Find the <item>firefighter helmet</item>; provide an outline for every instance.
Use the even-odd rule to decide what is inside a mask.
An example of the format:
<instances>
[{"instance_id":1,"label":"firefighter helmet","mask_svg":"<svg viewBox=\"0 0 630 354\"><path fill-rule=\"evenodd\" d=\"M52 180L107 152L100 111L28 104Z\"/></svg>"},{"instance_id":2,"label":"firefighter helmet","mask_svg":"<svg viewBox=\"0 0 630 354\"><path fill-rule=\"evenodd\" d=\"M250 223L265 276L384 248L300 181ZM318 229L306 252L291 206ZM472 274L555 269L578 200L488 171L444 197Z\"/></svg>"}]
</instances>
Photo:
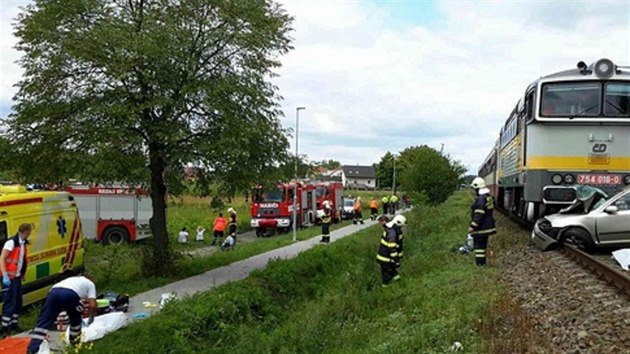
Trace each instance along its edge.
<instances>
[{"instance_id":1,"label":"firefighter helmet","mask_svg":"<svg viewBox=\"0 0 630 354\"><path fill-rule=\"evenodd\" d=\"M479 189L484 188L486 187L484 179L480 177L475 177L472 182L470 186L474 189Z\"/></svg>"},{"instance_id":2,"label":"firefighter helmet","mask_svg":"<svg viewBox=\"0 0 630 354\"><path fill-rule=\"evenodd\" d=\"M406 217L402 215L397 215L393 218L392 223L393 221L394 225L401 227L405 225L407 220L406 221Z\"/></svg>"}]
</instances>

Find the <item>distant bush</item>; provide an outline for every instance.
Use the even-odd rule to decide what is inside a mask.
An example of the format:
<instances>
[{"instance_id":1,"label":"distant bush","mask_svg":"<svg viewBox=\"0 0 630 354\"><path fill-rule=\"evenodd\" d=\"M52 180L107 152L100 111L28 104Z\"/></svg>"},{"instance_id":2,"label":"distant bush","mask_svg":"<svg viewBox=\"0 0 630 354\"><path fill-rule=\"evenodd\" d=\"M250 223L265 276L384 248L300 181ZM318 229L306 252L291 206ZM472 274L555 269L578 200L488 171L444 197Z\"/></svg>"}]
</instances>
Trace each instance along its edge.
<instances>
[{"instance_id":1,"label":"distant bush","mask_svg":"<svg viewBox=\"0 0 630 354\"><path fill-rule=\"evenodd\" d=\"M441 154L437 151L427 146L420 146L406 149L402 152L400 157L402 166L400 174L400 181L402 189L409 192L421 193L425 195L429 204L438 204L443 202L459 187L459 166L451 161L448 157Z\"/></svg>"}]
</instances>

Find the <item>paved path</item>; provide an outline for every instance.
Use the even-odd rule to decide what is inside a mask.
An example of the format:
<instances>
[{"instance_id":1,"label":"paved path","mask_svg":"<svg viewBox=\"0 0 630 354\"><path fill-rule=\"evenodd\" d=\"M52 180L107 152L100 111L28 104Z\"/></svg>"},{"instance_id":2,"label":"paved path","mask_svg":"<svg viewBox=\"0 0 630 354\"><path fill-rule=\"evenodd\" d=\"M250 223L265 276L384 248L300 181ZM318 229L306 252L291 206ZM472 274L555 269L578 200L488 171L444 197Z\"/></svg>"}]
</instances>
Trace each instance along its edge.
<instances>
[{"instance_id":1,"label":"paved path","mask_svg":"<svg viewBox=\"0 0 630 354\"><path fill-rule=\"evenodd\" d=\"M158 310L158 308L148 308L143 305L144 302L158 303L162 294L175 293L179 297L190 295L202 291L206 291L226 283L247 278L252 271L264 268L271 259L286 259L295 257L301 252L318 245L322 235L319 235L304 241L299 241L287 246L273 250L211 270L202 274L188 278L133 296L130 300L128 317L132 318L135 313L142 312L148 316ZM349 225L331 232L331 242L333 242L377 223L368 219L361 225Z\"/></svg>"}]
</instances>

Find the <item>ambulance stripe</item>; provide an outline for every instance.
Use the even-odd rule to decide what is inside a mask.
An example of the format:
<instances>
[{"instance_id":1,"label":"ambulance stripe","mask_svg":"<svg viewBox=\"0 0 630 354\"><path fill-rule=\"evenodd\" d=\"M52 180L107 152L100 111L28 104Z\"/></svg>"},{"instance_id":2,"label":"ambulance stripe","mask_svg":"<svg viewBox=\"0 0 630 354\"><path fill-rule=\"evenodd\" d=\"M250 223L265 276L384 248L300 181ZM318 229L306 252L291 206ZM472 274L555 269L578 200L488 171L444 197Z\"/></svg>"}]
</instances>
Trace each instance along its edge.
<instances>
[{"instance_id":1,"label":"ambulance stripe","mask_svg":"<svg viewBox=\"0 0 630 354\"><path fill-rule=\"evenodd\" d=\"M75 220L75 225L73 228L73 232L71 240L71 246L70 244L71 250L69 263L69 267L73 265L77 247L78 245L78 237L77 237L79 233L78 231L79 227L79 222L78 218L76 219Z\"/></svg>"},{"instance_id":2,"label":"ambulance stripe","mask_svg":"<svg viewBox=\"0 0 630 354\"><path fill-rule=\"evenodd\" d=\"M66 269L71 269L72 265L72 261L74 252L75 252L74 245L75 234L76 232L78 221L76 217L73 224L73 227L69 245L68 246L68 250L65 259L66 259L65 266Z\"/></svg>"},{"instance_id":3,"label":"ambulance stripe","mask_svg":"<svg viewBox=\"0 0 630 354\"><path fill-rule=\"evenodd\" d=\"M29 198L27 199L23 199L6 201L0 202L0 207L11 206L23 204L36 203L41 203L43 200L43 198Z\"/></svg>"},{"instance_id":4,"label":"ambulance stripe","mask_svg":"<svg viewBox=\"0 0 630 354\"><path fill-rule=\"evenodd\" d=\"M73 233L72 237L73 241L71 257L70 265L72 265L74 262L75 257L77 248L78 248L80 241L79 239L81 227L80 225L80 221L77 216L76 223L75 221L76 226L75 230Z\"/></svg>"}]
</instances>

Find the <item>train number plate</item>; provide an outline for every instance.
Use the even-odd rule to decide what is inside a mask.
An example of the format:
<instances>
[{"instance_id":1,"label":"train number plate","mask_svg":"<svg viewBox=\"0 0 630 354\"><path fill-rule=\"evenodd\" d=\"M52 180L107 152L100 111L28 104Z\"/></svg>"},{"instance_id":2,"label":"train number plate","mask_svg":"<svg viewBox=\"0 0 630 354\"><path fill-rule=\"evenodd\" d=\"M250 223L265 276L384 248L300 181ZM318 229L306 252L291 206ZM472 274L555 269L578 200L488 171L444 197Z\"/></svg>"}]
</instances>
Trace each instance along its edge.
<instances>
[{"instance_id":1,"label":"train number plate","mask_svg":"<svg viewBox=\"0 0 630 354\"><path fill-rule=\"evenodd\" d=\"M585 184L606 185L616 185L621 184L622 180L621 175L594 174L577 174L577 184Z\"/></svg>"}]
</instances>

